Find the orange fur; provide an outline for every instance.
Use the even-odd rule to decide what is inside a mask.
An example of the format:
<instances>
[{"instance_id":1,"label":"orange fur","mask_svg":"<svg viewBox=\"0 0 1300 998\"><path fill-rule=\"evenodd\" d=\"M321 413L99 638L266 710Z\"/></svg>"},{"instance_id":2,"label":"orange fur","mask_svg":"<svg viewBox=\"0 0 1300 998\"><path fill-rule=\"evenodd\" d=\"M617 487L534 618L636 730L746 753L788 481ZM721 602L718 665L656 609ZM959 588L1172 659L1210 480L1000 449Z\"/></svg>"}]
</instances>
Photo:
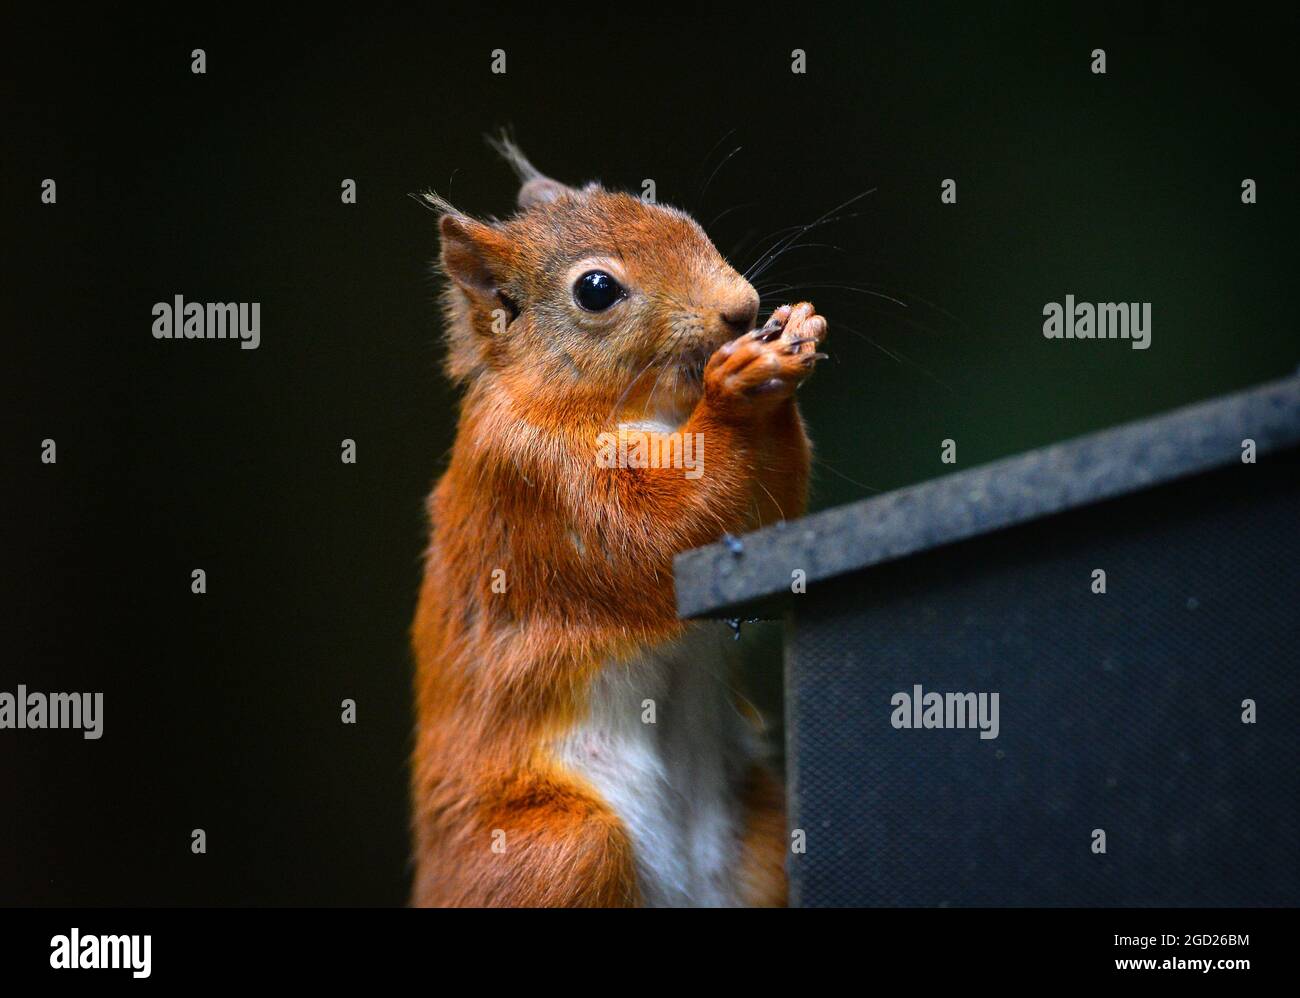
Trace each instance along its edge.
<instances>
[{"instance_id":1,"label":"orange fur","mask_svg":"<svg viewBox=\"0 0 1300 998\"><path fill-rule=\"evenodd\" d=\"M417 736L412 769L415 878L412 902L422 905L613 906L640 902L631 841L619 818L592 787L558 763L548 747L580 717L591 681L605 663L681 635L685 626L675 616L672 559L676 553L804 510L809 448L792 390L811 365L807 347L784 351L745 337L719 350L736 332L719 317L756 304L752 291L687 216L593 187L533 206L504 222L483 224L442 207L443 267L451 280L446 301L452 377L466 386L450 464L429 500L431 535L412 638L416 660ZM705 435L705 474L693 481L674 468L601 469L594 460L596 436L619 422L642 417L656 401L684 414L681 430ZM744 895L754 903L784 903L784 833L779 784L756 773L741 790L748 809L742 844ZM593 253L612 260L639 295L615 318L569 314L564 267ZM664 343L690 362L711 358L703 371L652 366ZM505 303L520 310L505 332L492 329L492 311ZM821 333L810 306L798 306L787 321ZM493 591L496 569L504 570L505 592Z\"/></svg>"},{"instance_id":2,"label":"orange fur","mask_svg":"<svg viewBox=\"0 0 1300 998\"><path fill-rule=\"evenodd\" d=\"M787 882L785 872L787 845L783 791L779 782L765 768L755 767L750 773L742 795L746 819L742 835L742 858L741 862L742 896L748 905L761 907L784 907L787 899Z\"/></svg>"}]
</instances>

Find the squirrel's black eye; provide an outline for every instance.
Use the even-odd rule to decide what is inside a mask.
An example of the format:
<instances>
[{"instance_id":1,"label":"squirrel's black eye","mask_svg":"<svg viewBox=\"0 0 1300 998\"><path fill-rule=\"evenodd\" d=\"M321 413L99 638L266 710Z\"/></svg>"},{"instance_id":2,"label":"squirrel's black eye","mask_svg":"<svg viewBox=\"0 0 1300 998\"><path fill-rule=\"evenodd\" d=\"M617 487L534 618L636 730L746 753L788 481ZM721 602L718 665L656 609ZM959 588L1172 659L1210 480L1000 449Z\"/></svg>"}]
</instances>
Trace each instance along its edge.
<instances>
[{"instance_id":1,"label":"squirrel's black eye","mask_svg":"<svg viewBox=\"0 0 1300 998\"><path fill-rule=\"evenodd\" d=\"M596 312L604 311L626 296L621 285L609 274L603 271L595 270L586 273L579 277L574 286L574 297L578 304L585 310Z\"/></svg>"}]
</instances>

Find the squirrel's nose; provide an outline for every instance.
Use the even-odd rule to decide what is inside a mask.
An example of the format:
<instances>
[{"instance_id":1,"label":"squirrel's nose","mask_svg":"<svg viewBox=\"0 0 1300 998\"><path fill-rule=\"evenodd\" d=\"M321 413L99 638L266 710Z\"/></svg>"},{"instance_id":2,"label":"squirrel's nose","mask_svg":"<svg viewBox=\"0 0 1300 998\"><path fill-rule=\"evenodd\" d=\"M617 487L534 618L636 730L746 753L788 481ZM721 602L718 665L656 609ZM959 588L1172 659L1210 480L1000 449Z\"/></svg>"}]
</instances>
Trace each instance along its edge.
<instances>
[{"instance_id":1,"label":"squirrel's nose","mask_svg":"<svg viewBox=\"0 0 1300 998\"><path fill-rule=\"evenodd\" d=\"M719 314L720 321L736 336L741 335L755 328L758 309L758 298L756 293L749 289L747 294L733 302L721 307Z\"/></svg>"}]
</instances>

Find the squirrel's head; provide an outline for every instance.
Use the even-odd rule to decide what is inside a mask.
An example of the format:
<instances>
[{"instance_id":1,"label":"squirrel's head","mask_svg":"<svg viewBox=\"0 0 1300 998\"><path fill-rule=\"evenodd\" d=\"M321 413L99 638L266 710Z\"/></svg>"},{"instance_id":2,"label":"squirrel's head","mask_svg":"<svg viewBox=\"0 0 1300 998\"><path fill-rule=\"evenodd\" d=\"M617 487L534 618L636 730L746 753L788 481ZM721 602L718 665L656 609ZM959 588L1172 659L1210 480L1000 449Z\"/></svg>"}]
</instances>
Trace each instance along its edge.
<instances>
[{"instance_id":1,"label":"squirrel's head","mask_svg":"<svg viewBox=\"0 0 1300 998\"><path fill-rule=\"evenodd\" d=\"M621 406L669 413L689 408L699 395L703 365L715 348L755 327L759 298L752 286L721 256L699 225L684 212L590 184L577 190L539 174L507 139L496 145L519 173L518 212L504 221L482 221L462 214L436 195L424 195L440 214L441 266L450 281L446 300L450 337L449 373L460 382L490 374L512 391L557 393L573 398L616 399Z\"/></svg>"}]
</instances>

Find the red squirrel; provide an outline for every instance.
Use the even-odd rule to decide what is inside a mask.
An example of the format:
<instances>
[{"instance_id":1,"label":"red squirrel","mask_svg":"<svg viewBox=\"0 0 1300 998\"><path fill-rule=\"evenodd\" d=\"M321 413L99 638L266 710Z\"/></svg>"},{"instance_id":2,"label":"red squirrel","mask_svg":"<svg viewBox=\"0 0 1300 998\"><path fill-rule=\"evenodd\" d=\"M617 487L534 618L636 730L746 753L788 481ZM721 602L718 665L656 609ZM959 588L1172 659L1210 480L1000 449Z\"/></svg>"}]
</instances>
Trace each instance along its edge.
<instances>
[{"instance_id":1,"label":"red squirrel","mask_svg":"<svg viewBox=\"0 0 1300 998\"><path fill-rule=\"evenodd\" d=\"M683 623L675 614L673 555L804 511L811 449L793 396L819 359L827 322L807 303L783 306L756 330L759 297L687 213L592 183L577 190L541 175L509 141L499 145L521 180L515 215L499 222L473 219L431 192L423 196L439 215L449 376L464 392L449 465L429 498L430 540L412 633L418 724L412 767L414 858L413 904L421 906L776 906L785 904L787 843L781 784L761 759L754 724L741 711L724 668L730 634L723 623ZM695 475L673 461L600 461L598 440L609 435L665 456L684 438L700 443Z\"/></svg>"}]
</instances>

